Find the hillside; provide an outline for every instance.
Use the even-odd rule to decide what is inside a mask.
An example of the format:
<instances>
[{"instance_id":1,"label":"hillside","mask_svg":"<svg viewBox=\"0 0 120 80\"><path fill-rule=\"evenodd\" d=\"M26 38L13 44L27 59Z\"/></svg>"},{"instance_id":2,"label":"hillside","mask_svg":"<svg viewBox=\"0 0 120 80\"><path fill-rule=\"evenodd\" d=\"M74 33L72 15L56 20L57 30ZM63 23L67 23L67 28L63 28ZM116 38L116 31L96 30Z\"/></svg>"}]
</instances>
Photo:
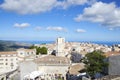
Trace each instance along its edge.
<instances>
[{"instance_id":1,"label":"hillside","mask_svg":"<svg viewBox=\"0 0 120 80\"><path fill-rule=\"evenodd\" d=\"M0 51L14 51L19 48L27 48L31 46L32 44L25 43L14 41L6 41L0 40Z\"/></svg>"}]
</instances>

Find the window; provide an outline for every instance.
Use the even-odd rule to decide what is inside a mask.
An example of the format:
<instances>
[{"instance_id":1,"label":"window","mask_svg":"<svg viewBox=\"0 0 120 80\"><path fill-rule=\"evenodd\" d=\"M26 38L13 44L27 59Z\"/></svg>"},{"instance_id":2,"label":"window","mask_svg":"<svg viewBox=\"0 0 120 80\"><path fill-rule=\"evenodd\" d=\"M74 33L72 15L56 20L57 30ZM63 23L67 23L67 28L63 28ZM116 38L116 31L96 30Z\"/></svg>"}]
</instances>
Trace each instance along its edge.
<instances>
[{"instance_id":1,"label":"window","mask_svg":"<svg viewBox=\"0 0 120 80\"><path fill-rule=\"evenodd\" d=\"M3 59L0 59L0 61L3 61Z\"/></svg>"},{"instance_id":2,"label":"window","mask_svg":"<svg viewBox=\"0 0 120 80\"><path fill-rule=\"evenodd\" d=\"M10 60L13 61L13 59Z\"/></svg>"},{"instance_id":3,"label":"window","mask_svg":"<svg viewBox=\"0 0 120 80\"><path fill-rule=\"evenodd\" d=\"M30 53L33 54L33 52Z\"/></svg>"},{"instance_id":4,"label":"window","mask_svg":"<svg viewBox=\"0 0 120 80\"><path fill-rule=\"evenodd\" d=\"M8 59L5 60L8 61Z\"/></svg>"},{"instance_id":5,"label":"window","mask_svg":"<svg viewBox=\"0 0 120 80\"><path fill-rule=\"evenodd\" d=\"M22 55L24 53L19 53Z\"/></svg>"},{"instance_id":6,"label":"window","mask_svg":"<svg viewBox=\"0 0 120 80\"><path fill-rule=\"evenodd\" d=\"M13 69L13 65L14 66L12 62L11 64L11 69Z\"/></svg>"},{"instance_id":7,"label":"window","mask_svg":"<svg viewBox=\"0 0 120 80\"><path fill-rule=\"evenodd\" d=\"M14 66L12 62L11 65L12 66Z\"/></svg>"},{"instance_id":8,"label":"window","mask_svg":"<svg viewBox=\"0 0 120 80\"><path fill-rule=\"evenodd\" d=\"M3 63L0 63L0 65L3 65Z\"/></svg>"},{"instance_id":9,"label":"window","mask_svg":"<svg viewBox=\"0 0 120 80\"><path fill-rule=\"evenodd\" d=\"M4 64L7 65L8 65L8 63Z\"/></svg>"}]
</instances>

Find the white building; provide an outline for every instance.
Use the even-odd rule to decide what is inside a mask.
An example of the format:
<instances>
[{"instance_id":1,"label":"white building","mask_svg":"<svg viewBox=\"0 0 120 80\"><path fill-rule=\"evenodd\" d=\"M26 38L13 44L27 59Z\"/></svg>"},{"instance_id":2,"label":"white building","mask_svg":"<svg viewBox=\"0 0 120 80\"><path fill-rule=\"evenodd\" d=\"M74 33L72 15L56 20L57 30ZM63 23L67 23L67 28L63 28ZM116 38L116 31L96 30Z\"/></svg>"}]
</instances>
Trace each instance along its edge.
<instances>
[{"instance_id":1,"label":"white building","mask_svg":"<svg viewBox=\"0 0 120 80\"><path fill-rule=\"evenodd\" d=\"M56 39L58 40L56 41L57 45L57 51L56 49L57 53L56 55L59 56L63 56L64 58L65 54L64 50L65 48L65 38L60 37Z\"/></svg>"},{"instance_id":2,"label":"white building","mask_svg":"<svg viewBox=\"0 0 120 80\"><path fill-rule=\"evenodd\" d=\"M18 65L19 61L24 60L33 60L35 58L36 54L36 49L26 49L20 48L22 49L18 49L17 51L10 51L0 52L0 74L10 72L17 69L18 67Z\"/></svg>"},{"instance_id":3,"label":"white building","mask_svg":"<svg viewBox=\"0 0 120 80\"><path fill-rule=\"evenodd\" d=\"M57 80L59 79L54 79L59 76L59 77L64 78L64 80L66 79L66 74L70 65L71 62L69 61L71 60L65 57L55 56L50 55L46 55L46 56L38 58L34 59L36 60L30 61L25 61L21 63L20 68L21 73L20 76L21 74L21 79L25 79L28 78L26 79L31 78L29 77L35 75L34 78L38 78L36 77L38 76L39 78L44 75L43 79L42 80L44 79L45 80ZM39 75L36 76L35 74L30 74L35 71L36 71L43 73L42 74L41 76L41 74ZM40 80L42 79L38 79Z\"/></svg>"},{"instance_id":4,"label":"white building","mask_svg":"<svg viewBox=\"0 0 120 80\"><path fill-rule=\"evenodd\" d=\"M116 45L114 45L113 48L114 51L120 52L120 44Z\"/></svg>"},{"instance_id":5,"label":"white building","mask_svg":"<svg viewBox=\"0 0 120 80\"><path fill-rule=\"evenodd\" d=\"M36 56L36 49L27 49L21 48L17 50L18 56L18 60L21 61L25 59L32 59L33 60Z\"/></svg>"},{"instance_id":6,"label":"white building","mask_svg":"<svg viewBox=\"0 0 120 80\"><path fill-rule=\"evenodd\" d=\"M67 57L55 56L50 55L46 56L39 58L35 60L35 64L36 62L38 66L38 71L40 71L46 74L43 75L48 76L44 78L48 78L47 77L49 78L44 80L55 80L53 78L56 76L60 76L64 78L64 80L66 79L66 74L70 65L71 64L70 59L66 58ZM49 76L50 75L52 76Z\"/></svg>"},{"instance_id":7,"label":"white building","mask_svg":"<svg viewBox=\"0 0 120 80\"><path fill-rule=\"evenodd\" d=\"M19 74L20 78L20 80L26 80L26 77L27 78L27 74L28 75L32 72L37 71L37 64L35 62L31 61L23 61L19 63L20 76ZM31 79L28 79L27 80L29 80ZM29 76L29 78L30 78L30 77Z\"/></svg>"},{"instance_id":8,"label":"white building","mask_svg":"<svg viewBox=\"0 0 120 80\"><path fill-rule=\"evenodd\" d=\"M18 68L18 61L17 52L13 51L9 52L11 51L7 52L0 52L0 73L6 73L14 70Z\"/></svg>"}]
</instances>

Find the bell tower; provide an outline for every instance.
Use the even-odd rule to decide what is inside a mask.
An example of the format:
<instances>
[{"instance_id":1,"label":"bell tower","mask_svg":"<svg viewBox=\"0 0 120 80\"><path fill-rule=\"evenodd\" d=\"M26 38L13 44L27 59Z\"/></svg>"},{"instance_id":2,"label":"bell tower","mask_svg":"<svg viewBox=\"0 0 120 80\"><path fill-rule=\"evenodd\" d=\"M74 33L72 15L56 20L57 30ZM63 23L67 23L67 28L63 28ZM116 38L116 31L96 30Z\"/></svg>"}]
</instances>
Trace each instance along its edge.
<instances>
[{"instance_id":1,"label":"bell tower","mask_svg":"<svg viewBox=\"0 0 120 80\"><path fill-rule=\"evenodd\" d=\"M57 55L55 56L65 56L64 50L65 46L65 38L59 37L59 39L58 37L56 41L57 45L57 49L56 52L57 50Z\"/></svg>"}]
</instances>

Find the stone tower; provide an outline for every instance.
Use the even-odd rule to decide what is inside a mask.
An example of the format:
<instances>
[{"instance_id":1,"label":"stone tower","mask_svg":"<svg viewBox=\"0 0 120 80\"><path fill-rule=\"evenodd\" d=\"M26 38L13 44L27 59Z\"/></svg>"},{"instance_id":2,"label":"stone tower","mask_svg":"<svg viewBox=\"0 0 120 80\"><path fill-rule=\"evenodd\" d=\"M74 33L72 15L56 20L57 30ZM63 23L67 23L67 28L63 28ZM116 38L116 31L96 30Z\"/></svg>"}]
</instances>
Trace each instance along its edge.
<instances>
[{"instance_id":1,"label":"stone tower","mask_svg":"<svg viewBox=\"0 0 120 80\"><path fill-rule=\"evenodd\" d=\"M57 53L56 56L65 56L64 50L65 46L65 38L60 37L56 39L58 40L56 41L57 45L57 51L56 49Z\"/></svg>"}]
</instances>

